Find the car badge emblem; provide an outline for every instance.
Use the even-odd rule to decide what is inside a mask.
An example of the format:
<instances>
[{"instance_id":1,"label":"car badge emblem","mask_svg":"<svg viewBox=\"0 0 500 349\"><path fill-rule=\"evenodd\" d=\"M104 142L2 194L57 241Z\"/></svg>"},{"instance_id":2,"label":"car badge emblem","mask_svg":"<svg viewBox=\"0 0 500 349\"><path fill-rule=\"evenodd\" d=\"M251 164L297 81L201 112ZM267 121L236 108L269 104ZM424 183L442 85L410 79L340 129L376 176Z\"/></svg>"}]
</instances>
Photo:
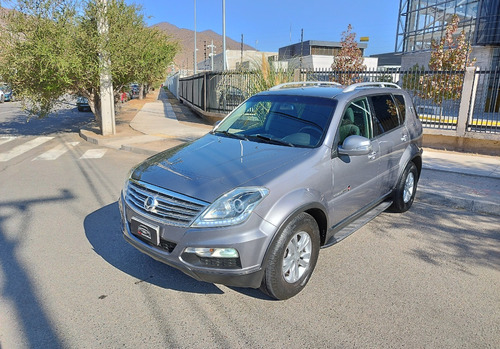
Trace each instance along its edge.
<instances>
[{"instance_id":1,"label":"car badge emblem","mask_svg":"<svg viewBox=\"0 0 500 349\"><path fill-rule=\"evenodd\" d=\"M156 198L154 197L149 196L145 199L144 204L144 209L149 212L153 212L156 208L158 206L158 202Z\"/></svg>"}]
</instances>

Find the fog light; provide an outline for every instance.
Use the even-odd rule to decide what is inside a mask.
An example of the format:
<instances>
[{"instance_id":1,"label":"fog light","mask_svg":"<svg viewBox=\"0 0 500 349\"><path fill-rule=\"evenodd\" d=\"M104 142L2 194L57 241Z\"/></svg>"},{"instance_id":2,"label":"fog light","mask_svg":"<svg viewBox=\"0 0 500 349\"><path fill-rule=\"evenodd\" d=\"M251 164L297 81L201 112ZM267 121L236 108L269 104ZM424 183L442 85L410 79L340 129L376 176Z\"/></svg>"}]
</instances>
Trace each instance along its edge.
<instances>
[{"instance_id":1,"label":"fog light","mask_svg":"<svg viewBox=\"0 0 500 349\"><path fill-rule=\"evenodd\" d=\"M185 253L193 253L200 257L209 258L238 258L239 254L237 250L233 248L207 248L193 247L189 247L185 249Z\"/></svg>"}]
</instances>

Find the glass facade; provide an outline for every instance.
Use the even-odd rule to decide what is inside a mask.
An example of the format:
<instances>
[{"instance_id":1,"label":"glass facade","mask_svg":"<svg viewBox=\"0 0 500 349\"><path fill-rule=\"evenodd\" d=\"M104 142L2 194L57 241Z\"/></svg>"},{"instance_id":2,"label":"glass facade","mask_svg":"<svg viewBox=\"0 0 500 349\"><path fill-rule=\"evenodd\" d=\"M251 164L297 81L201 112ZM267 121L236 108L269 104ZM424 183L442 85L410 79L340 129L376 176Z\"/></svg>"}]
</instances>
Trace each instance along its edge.
<instances>
[{"instance_id":1,"label":"glass facade","mask_svg":"<svg viewBox=\"0 0 500 349\"><path fill-rule=\"evenodd\" d=\"M474 41L474 45L485 45L500 46L500 0L492 0L484 1L484 0L480 2L478 14L476 22L476 33Z\"/></svg>"},{"instance_id":2,"label":"glass facade","mask_svg":"<svg viewBox=\"0 0 500 349\"><path fill-rule=\"evenodd\" d=\"M459 16L459 31L465 31L467 38L472 41L473 40L476 27L476 20L480 3L489 2L478 0L400 0L400 5L395 52L409 52L426 51L431 49L432 40L440 40L445 30L453 15Z\"/></svg>"}]
</instances>

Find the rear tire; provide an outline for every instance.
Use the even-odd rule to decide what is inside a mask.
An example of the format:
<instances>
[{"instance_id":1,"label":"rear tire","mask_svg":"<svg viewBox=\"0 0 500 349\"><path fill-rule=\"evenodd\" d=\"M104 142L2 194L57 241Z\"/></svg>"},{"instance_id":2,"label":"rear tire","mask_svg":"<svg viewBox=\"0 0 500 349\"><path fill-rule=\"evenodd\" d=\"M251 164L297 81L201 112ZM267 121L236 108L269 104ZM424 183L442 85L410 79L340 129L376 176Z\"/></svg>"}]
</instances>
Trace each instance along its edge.
<instances>
[{"instance_id":1,"label":"rear tire","mask_svg":"<svg viewBox=\"0 0 500 349\"><path fill-rule=\"evenodd\" d=\"M413 162L409 162L403 172L393 193L393 203L391 207L391 211L401 213L407 211L412 205L416 194L418 179L418 172L416 167Z\"/></svg>"},{"instance_id":2,"label":"rear tire","mask_svg":"<svg viewBox=\"0 0 500 349\"><path fill-rule=\"evenodd\" d=\"M281 232L270 248L270 255L261 286L261 290L273 298L281 300L287 299L296 295L303 289L309 280L315 267L318 257L320 245L319 229L317 224L313 217L308 214L303 212L292 219Z\"/></svg>"}]
</instances>

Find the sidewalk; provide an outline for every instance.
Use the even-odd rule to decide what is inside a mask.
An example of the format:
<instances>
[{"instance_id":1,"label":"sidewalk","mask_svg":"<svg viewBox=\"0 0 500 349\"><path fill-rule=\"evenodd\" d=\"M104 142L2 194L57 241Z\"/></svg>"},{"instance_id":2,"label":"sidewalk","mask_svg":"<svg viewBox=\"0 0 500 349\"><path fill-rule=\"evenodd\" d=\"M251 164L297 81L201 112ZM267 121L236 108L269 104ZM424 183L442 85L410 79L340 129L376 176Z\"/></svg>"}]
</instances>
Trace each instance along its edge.
<instances>
[{"instance_id":1,"label":"sidewalk","mask_svg":"<svg viewBox=\"0 0 500 349\"><path fill-rule=\"evenodd\" d=\"M149 94L144 100L132 100L124 104L116 117L116 134L112 136L99 136L97 127L93 126L80 130L81 137L87 141L98 145L142 154L151 155L180 144L197 139L211 130L212 126L181 103L169 92L162 89ZM500 157L478 155L437 150L425 148L423 157L424 163L416 200L422 202L447 206L500 216Z\"/></svg>"},{"instance_id":2,"label":"sidewalk","mask_svg":"<svg viewBox=\"0 0 500 349\"><path fill-rule=\"evenodd\" d=\"M116 134L111 136L100 136L98 127L94 125L80 130L80 136L87 141L101 146L149 155L153 155L161 151L186 142L197 139L211 130L213 126L208 124L205 120L195 114L187 107L182 104L170 93L162 89L150 93L144 100L133 99L122 105L116 116Z\"/></svg>"}]
</instances>

